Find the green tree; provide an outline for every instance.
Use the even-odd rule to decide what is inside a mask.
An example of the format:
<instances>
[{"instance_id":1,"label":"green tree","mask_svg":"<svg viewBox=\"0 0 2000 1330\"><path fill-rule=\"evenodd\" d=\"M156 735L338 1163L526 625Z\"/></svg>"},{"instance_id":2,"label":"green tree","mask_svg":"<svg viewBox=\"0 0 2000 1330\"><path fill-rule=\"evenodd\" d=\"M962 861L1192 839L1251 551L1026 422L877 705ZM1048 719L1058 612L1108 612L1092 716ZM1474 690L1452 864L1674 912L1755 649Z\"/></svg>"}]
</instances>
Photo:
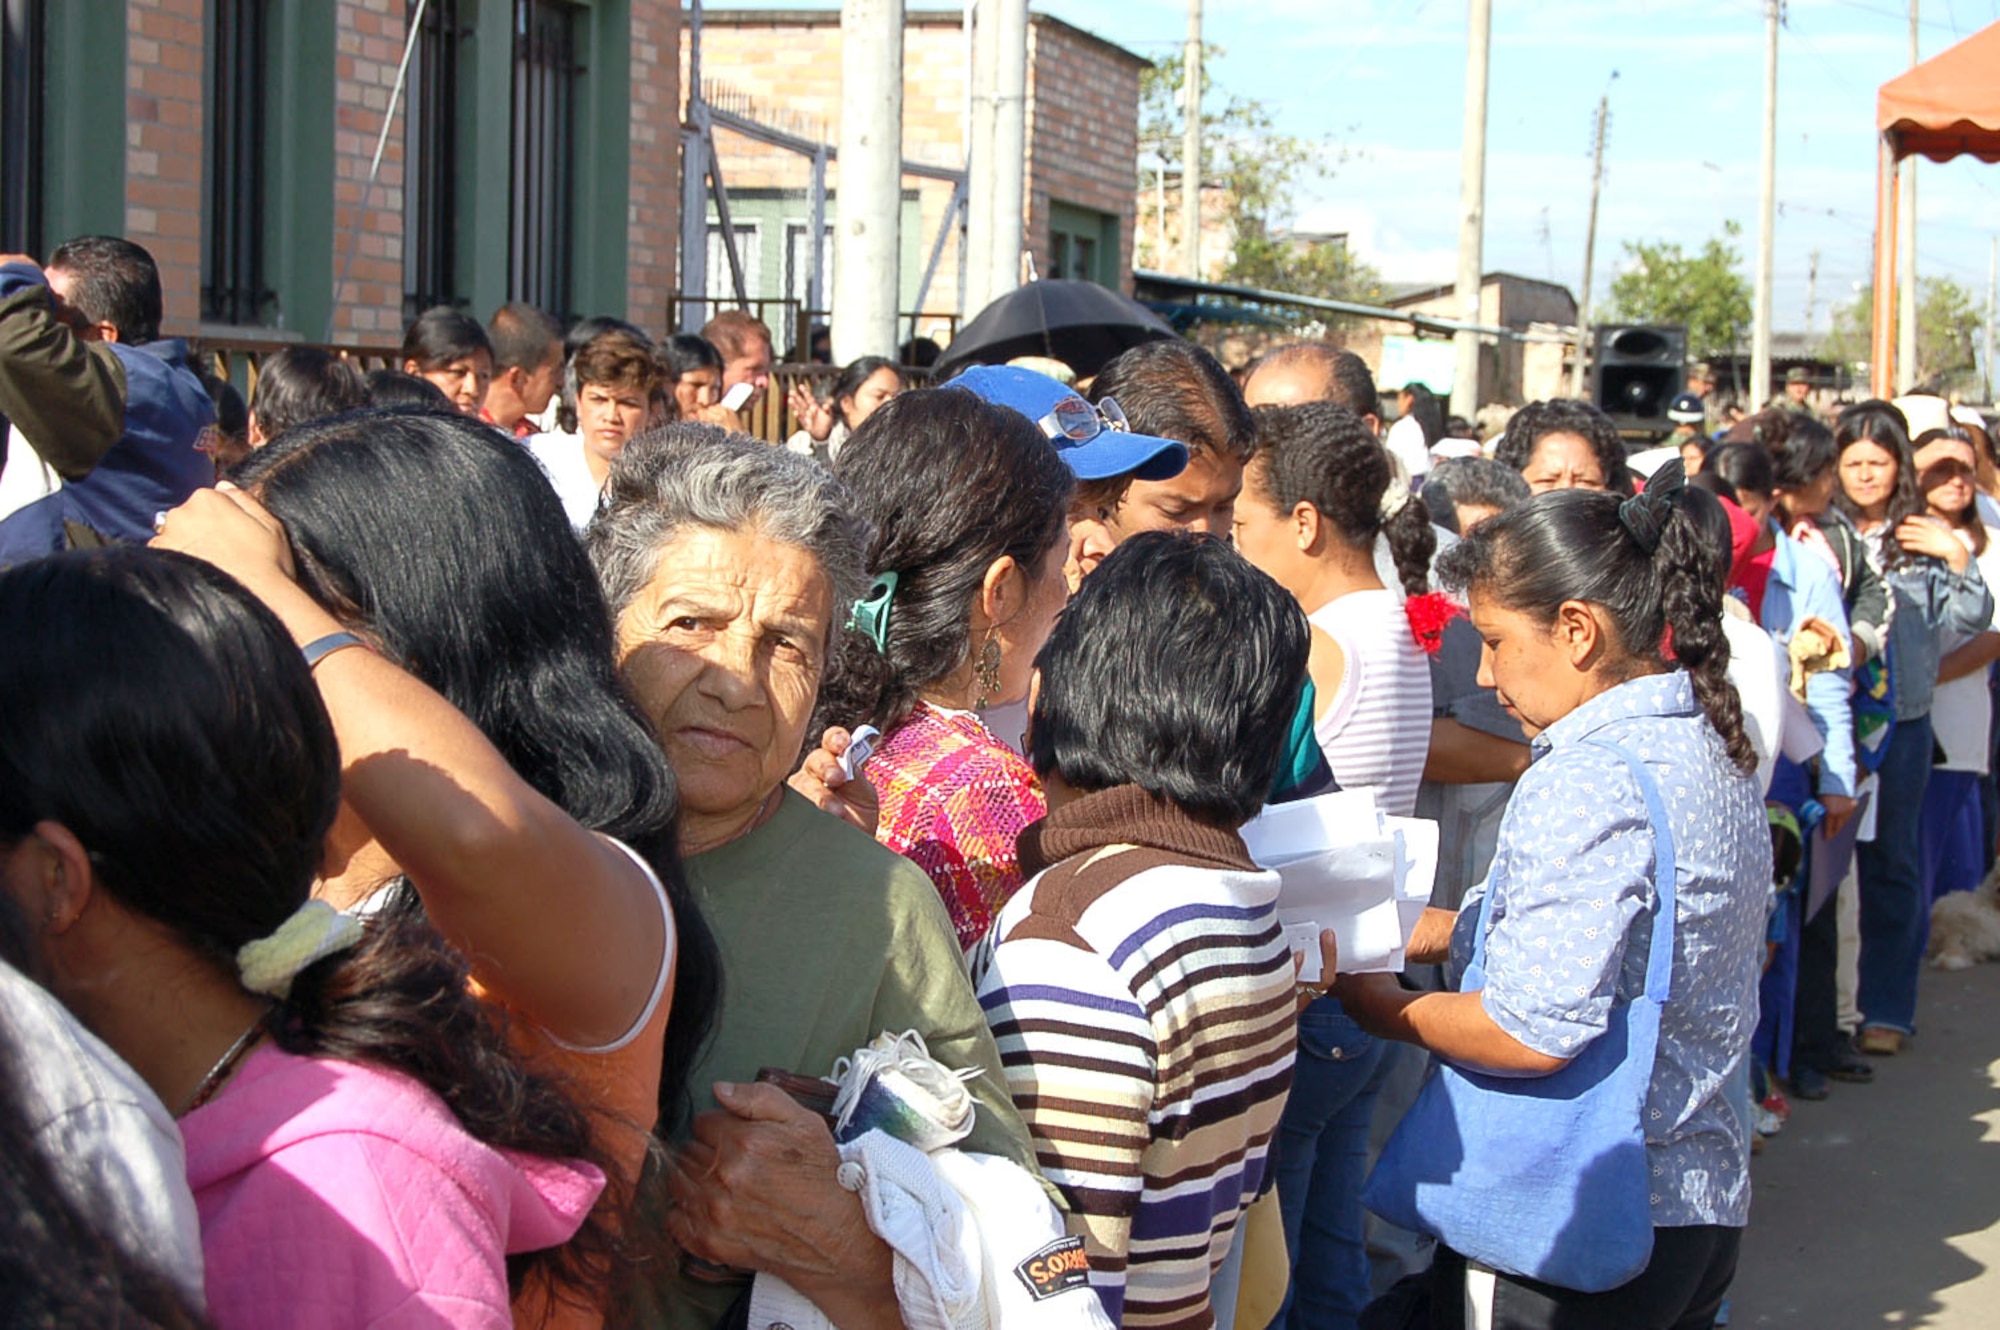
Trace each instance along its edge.
<instances>
[{"instance_id":1,"label":"green tree","mask_svg":"<svg viewBox=\"0 0 2000 1330\"><path fill-rule=\"evenodd\" d=\"M1953 389L1975 390L1979 386L1976 347L1983 324L1970 292L1947 276L1919 279L1917 364L1914 381L1946 391ZM1834 310L1831 330L1821 346L1821 355L1853 365L1869 362L1872 355L1873 282L1868 283L1851 302Z\"/></svg>"},{"instance_id":2,"label":"green tree","mask_svg":"<svg viewBox=\"0 0 2000 1330\"><path fill-rule=\"evenodd\" d=\"M1725 223L1724 236L1708 239L1698 253L1689 256L1679 244L1660 242L1626 242L1623 247L1627 263L1611 285L1611 318L1626 322L1682 325L1687 329L1690 351L1695 357L1726 356L1740 341L1752 317L1751 285L1740 273L1741 257L1734 243L1742 228L1734 221Z\"/></svg>"},{"instance_id":3,"label":"green tree","mask_svg":"<svg viewBox=\"0 0 2000 1330\"><path fill-rule=\"evenodd\" d=\"M1266 103L1219 90L1211 80L1203 87L1202 150L1204 180L1224 188L1232 247L1222 271L1224 281L1328 299L1373 300L1384 294L1379 274L1341 245L1301 243L1287 235L1285 225L1295 213L1295 191L1308 172L1322 172L1340 156L1330 143L1278 132ZM1162 59L1141 74L1139 154L1174 170L1180 162L1184 129L1185 62L1179 54ZM1204 47L1206 62L1222 54L1221 47Z\"/></svg>"}]
</instances>

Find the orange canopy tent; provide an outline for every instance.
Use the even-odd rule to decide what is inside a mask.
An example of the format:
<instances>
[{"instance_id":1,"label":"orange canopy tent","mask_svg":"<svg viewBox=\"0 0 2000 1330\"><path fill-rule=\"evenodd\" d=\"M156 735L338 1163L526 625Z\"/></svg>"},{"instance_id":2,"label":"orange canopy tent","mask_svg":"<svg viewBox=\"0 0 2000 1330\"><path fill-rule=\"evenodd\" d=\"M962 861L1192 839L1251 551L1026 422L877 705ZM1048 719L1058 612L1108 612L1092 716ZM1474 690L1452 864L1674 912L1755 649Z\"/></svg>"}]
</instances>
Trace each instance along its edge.
<instances>
[{"instance_id":1,"label":"orange canopy tent","mask_svg":"<svg viewBox=\"0 0 2000 1330\"><path fill-rule=\"evenodd\" d=\"M1878 95L1878 190L1872 338L1872 390L1877 397L1890 397L1895 389L1895 344L1900 173L1902 160L1918 154L1939 162L1969 154L1989 163L2000 162L2000 27L1997 22L1881 86Z\"/></svg>"}]
</instances>

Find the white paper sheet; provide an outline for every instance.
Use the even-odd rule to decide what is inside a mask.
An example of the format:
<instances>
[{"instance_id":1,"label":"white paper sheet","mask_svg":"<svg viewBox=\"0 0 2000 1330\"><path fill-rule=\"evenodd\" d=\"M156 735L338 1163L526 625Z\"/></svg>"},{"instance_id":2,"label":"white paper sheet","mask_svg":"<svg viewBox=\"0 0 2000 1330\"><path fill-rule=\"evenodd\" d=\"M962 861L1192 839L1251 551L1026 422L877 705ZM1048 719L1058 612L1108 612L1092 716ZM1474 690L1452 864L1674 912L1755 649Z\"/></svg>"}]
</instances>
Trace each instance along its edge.
<instances>
[{"instance_id":1,"label":"white paper sheet","mask_svg":"<svg viewBox=\"0 0 2000 1330\"><path fill-rule=\"evenodd\" d=\"M1269 809L1242 830L1256 861L1279 872L1282 884L1277 913L1295 950L1303 955L1302 981L1315 982L1321 977L1317 932L1330 927L1338 935L1341 970L1346 973L1399 972L1404 966L1407 939L1429 898L1438 863L1438 827L1427 820L1384 817L1368 790L1340 792Z\"/></svg>"}]
</instances>

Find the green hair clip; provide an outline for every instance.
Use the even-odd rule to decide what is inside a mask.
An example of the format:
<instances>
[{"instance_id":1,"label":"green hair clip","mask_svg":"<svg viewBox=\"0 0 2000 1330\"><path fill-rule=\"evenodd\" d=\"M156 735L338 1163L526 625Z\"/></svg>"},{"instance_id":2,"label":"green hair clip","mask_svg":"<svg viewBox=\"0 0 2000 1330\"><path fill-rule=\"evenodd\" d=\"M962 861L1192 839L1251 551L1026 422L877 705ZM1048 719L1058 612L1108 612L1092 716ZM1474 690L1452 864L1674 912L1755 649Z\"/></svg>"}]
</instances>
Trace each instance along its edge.
<instances>
[{"instance_id":1,"label":"green hair clip","mask_svg":"<svg viewBox=\"0 0 2000 1330\"><path fill-rule=\"evenodd\" d=\"M899 583L899 575L892 570L876 575L867 597L854 603L847 627L860 631L871 640L878 652L886 656L892 599Z\"/></svg>"}]
</instances>

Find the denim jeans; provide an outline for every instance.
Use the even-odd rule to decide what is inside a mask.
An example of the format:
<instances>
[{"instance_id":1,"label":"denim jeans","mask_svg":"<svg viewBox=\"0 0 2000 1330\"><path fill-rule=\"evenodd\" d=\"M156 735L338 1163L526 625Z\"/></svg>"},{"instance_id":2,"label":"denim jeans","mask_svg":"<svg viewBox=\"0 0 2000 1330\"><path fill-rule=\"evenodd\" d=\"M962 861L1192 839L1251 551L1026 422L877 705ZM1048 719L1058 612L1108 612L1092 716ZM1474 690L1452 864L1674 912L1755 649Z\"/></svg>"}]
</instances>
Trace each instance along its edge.
<instances>
[{"instance_id":1,"label":"denim jeans","mask_svg":"<svg viewBox=\"0 0 2000 1330\"><path fill-rule=\"evenodd\" d=\"M1347 1017L1337 1000L1321 997L1300 1016L1298 1052L1292 1086L1279 1127L1275 1174L1286 1239L1292 1263L1292 1285L1275 1326L1294 1330L1351 1330L1369 1299L1370 1284L1360 1192L1366 1176L1369 1128L1379 1088L1372 1079L1385 1047Z\"/></svg>"},{"instance_id":2,"label":"denim jeans","mask_svg":"<svg viewBox=\"0 0 2000 1330\"><path fill-rule=\"evenodd\" d=\"M1929 924L1921 838L1922 811L1933 762L1933 731L1929 715L1897 722L1882 764L1875 839L1857 847L1861 938L1857 997L1863 1025L1913 1032L1918 981Z\"/></svg>"}]
</instances>

